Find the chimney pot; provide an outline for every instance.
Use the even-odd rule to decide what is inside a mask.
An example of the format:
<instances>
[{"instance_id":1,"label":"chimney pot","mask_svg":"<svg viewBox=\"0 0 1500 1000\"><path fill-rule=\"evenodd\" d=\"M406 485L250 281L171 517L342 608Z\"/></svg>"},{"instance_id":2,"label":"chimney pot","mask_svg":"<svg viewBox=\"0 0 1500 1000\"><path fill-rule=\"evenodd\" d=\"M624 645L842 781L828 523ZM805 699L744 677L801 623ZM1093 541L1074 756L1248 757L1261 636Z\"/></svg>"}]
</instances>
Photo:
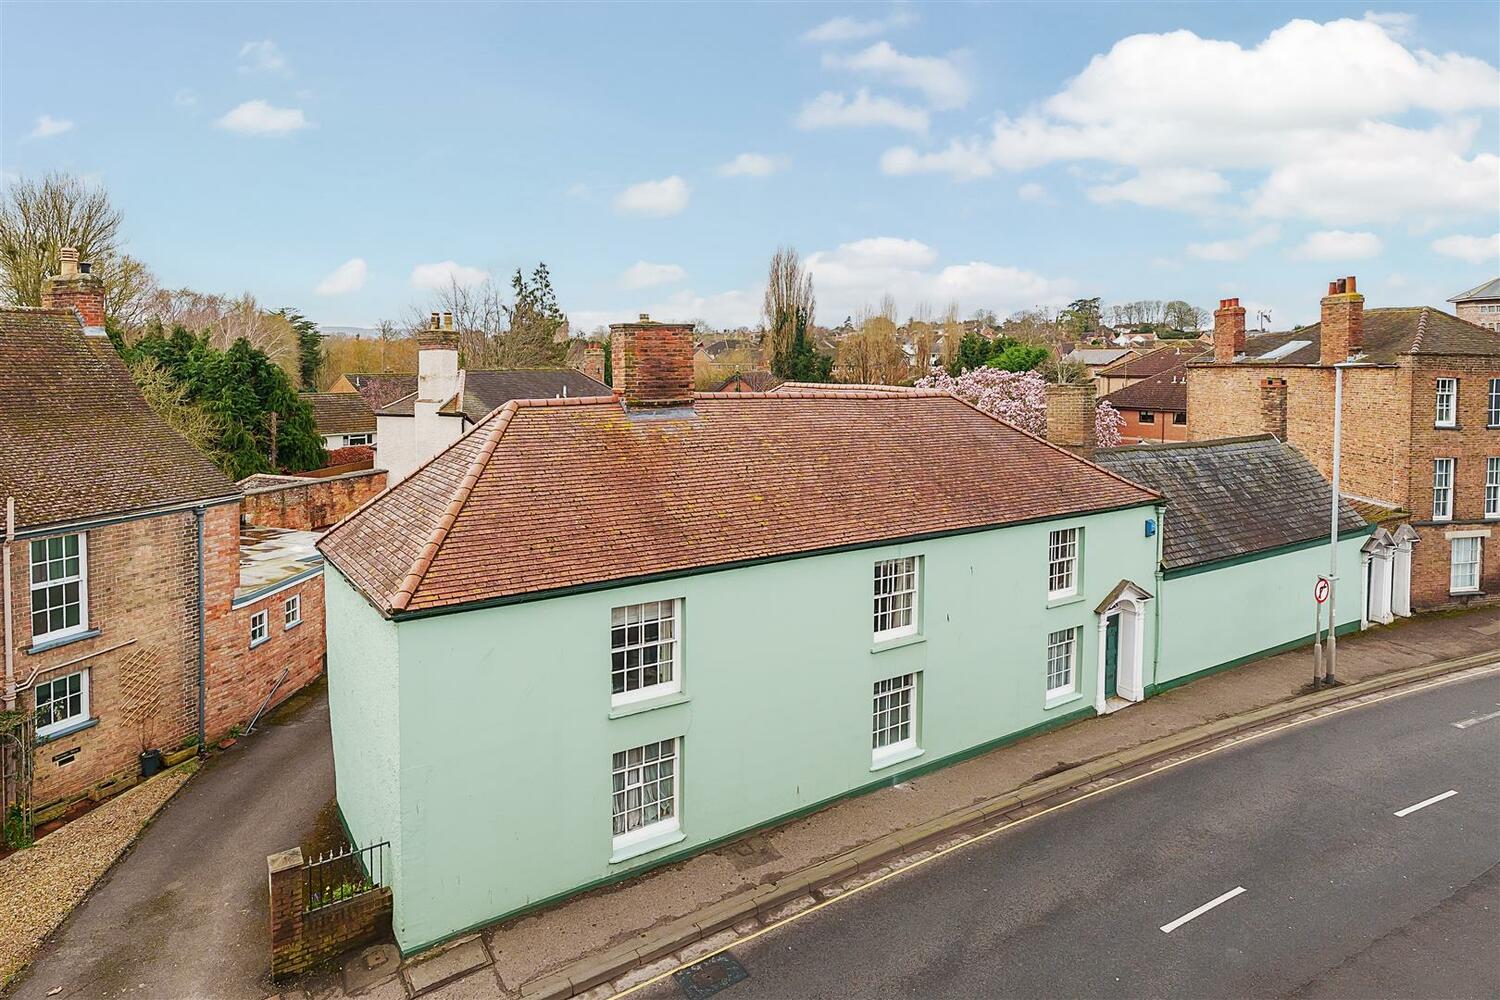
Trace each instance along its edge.
<instances>
[{"instance_id":1,"label":"chimney pot","mask_svg":"<svg viewBox=\"0 0 1500 1000\"><path fill-rule=\"evenodd\" d=\"M650 316L646 313L639 313L639 323L645 323L650 322Z\"/></svg>"},{"instance_id":2,"label":"chimney pot","mask_svg":"<svg viewBox=\"0 0 1500 1000\"><path fill-rule=\"evenodd\" d=\"M1348 293L1355 293L1357 290L1356 276L1348 276L1346 279L1346 289Z\"/></svg>"},{"instance_id":3,"label":"chimney pot","mask_svg":"<svg viewBox=\"0 0 1500 1000\"><path fill-rule=\"evenodd\" d=\"M440 312L432 312L430 315L430 321L429 328L435 330L440 328Z\"/></svg>"},{"instance_id":4,"label":"chimney pot","mask_svg":"<svg viewBox=\"0 0 1500 1000\"><path fill-rule=\"evenodd\" d=\"M453 330L453 313L449 311L444 311L442 314L442 329L447 330Z\"/></svg>"}]
</instances>

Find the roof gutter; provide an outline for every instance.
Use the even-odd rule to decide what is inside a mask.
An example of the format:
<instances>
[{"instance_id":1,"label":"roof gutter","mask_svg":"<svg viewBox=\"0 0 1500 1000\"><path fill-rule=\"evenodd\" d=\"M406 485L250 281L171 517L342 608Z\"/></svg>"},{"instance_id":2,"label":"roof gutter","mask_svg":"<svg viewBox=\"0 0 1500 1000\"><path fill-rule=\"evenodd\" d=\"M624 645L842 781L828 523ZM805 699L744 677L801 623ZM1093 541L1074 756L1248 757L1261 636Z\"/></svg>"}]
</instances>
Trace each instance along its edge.
<instances>
[{"instance_id":1,"label":"roof gutter","mask_svg":"<svg viewBox=\"0 0 1500 1000\"><path fill-rule=\"evenodd\" d=\"M236 493L214 498L189 501L115 515L107 515L33 525L16 532L13 538L22 539L64 533L69 533L151 518L172 513L183 512L231 503L238 503L243 499L244 493Z\"/></svg>"}]
</instances>

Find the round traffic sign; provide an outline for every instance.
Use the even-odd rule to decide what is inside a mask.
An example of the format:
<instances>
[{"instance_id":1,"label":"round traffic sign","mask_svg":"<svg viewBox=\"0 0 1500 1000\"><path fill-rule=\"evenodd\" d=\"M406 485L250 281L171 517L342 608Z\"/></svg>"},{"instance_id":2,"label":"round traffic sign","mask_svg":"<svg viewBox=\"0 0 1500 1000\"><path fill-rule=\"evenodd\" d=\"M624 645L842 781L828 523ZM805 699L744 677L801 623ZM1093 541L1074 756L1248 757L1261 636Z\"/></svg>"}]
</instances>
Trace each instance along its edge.
<instances>
[{"instance_id":1,"label":"round traffic sign","mask_svg":"<svg viewBox=\"0 0 1500 1000\"><path fill-rule=\"evenodd\" d=\"M1329 595L1330 585L1328 579L1320 577L1315 584L1314 593L1315 599L1318 604L1325 603Z\"/></svg>"}]
</instances>

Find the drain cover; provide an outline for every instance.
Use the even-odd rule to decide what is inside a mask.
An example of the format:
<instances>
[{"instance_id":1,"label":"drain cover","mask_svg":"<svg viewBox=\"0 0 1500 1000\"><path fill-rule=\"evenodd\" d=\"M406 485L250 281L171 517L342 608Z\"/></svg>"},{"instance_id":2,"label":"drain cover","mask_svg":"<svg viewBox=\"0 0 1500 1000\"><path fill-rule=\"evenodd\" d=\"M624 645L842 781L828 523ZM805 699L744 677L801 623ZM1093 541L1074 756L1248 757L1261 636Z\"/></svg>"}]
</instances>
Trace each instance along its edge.
<instances>
[{"instance_id":1,"label":"drain cover","mask_svg":"<svg viewBox=\"0 0 1500 1000\"><path fill-rule=\"evenodd\" d=\"M673 976L684 996L691 1000L704 1000L731 986L749 978L748 972L731 954L724 952L713 956L699 963L675 972Z\"/></svg>"}]
</instances>

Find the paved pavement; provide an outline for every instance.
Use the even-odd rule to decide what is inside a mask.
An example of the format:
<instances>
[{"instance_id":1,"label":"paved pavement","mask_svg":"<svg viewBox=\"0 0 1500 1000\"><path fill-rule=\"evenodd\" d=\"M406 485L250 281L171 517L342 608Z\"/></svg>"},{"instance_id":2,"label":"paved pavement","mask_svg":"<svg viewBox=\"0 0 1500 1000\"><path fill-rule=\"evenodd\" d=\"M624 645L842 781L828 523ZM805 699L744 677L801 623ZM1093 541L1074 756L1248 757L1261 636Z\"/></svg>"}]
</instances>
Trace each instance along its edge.
<instances>
[{"instance_id":1,"label":"paved pavement","mask_svg":"<svg viewBox=\"0 0 1500 1000\"><path fill-rule=\"evenodd\" d=\"M751 977L719 994L729 1000L762 998L1025 997L1500 997L1500 744L1500 717L1458 729L1453 723L1495 712L1500 703L1500 678L1489 676L1434 688L1335 715L1217 753L1051 813L814 911L732 950ZM641 1000L682 996L670 980L635 994ZM1395 813L1451 790L1458 793L1399 818ZM1203 905L1227 895L1221 903L1181 923Z\"/></svg>"},{"instance_id":2,"label":"paved pavement","mask_svg":"<svg viewBox=\"0 0 1500 1000\"><path fill-rule=\"evenodd\" d=\"M168 804L135 845L44 947L14 995L17 1000L36 1000L130 996L160 1000L199 998L259 1000L274 991L268 980L266 855L300 843L334 790L326 695L319 694L283 708L251 736L209 762L194 780Z\"/></svg>"}]
</instances>

